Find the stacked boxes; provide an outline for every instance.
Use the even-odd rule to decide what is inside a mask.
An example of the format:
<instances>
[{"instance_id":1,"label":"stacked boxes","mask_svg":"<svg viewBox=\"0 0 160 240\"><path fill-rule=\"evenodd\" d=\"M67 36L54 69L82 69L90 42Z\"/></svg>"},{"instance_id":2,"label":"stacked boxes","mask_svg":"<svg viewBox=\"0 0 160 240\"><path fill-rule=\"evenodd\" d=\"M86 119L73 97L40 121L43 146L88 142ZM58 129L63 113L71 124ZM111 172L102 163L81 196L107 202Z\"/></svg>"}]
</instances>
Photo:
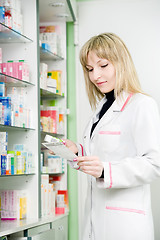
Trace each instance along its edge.
<instances>
[{"instance_id":1,"label":"stacked boxes","mask_svg":"<svg viewBox=\"0 0 160 240\"><path fill-rule=\"evenodd\" d=\"M48 164L48 172L51 173L62 173L62 167L63 159L61 157L54 155L48 155L48 160L47 158Z\"/></svg>"},{"instance_id":2,"label":"stacked boxes","mask_svg":"<svg viewBox=\"0 0 160 240\"><path fill-rule=\"evenodd\" d=\"M46 90L47 90L53 93L58 93L56 94L62 95L61 84L62 86L61 82L62 76L62 72L60 71L55 71L47 72L48 70L48 65L44 63L40 63L40 88Z\"/></svg>"},{"instance_id":3,"label":"stacked boxes","mask_svg":"<svg viewBox=\"0 0 160 240\"><path fill-rule=\"evenodd\" d=\"M47 79L48 65L45 63L40 63L40 88L43 89L47 89Z\"/></svg>"},{"instance_id":4,"label":"stacked boxes","mask_svg":"<svg viewBox=\"0 0 160 240\"><path fill-rule=\"evenodd\" d=\"M0 73L7 75L14 78L28 82L29 82L29 65L24 61L26 60L19 60L15 61L11 60L8 60L8 61L4 63L0 63Z\"/></svg>"},{"instance_id":5,"label":"stacked boxes","mask_svg":"<svg viewBox=\"0 0 160 240\"><path fill-rule=\"evenodd\" d=\"M65 111L60 108L56 106L52 106L48 107L41 106L41 129L42 131L47 132L61 134L63 135L65 132Z\"/></svg>"},{"instance_id":6,"label":"stacked boxes","mask_svg":"<svg viewBox=\"0 0 160 240\"><path fill-rule=\"evenodd\" d=\"M1 190L1 220L8 220L23 219L27 217L27 195L25 191L19 190Z\"/></svg>"},{"instance_id":7,"label":"stacked boxes","mask_svg":"<svg viewBox=\"0 0 160 240\"><path fill-rule=\"evenodd\" d=\"M61 176L51 176L49 177L49 181L52 185L53 183L53 188L55 192L56 196L56 200L55 205L56 206L55 211L56 214L64 214L67 210L68 212L69 207L68 202L68 192L67 190L63 190L62 186L61 185Z\"/></svg>"},{"instance_id":8,"label":"stacked boxes","mask_svg":"<svg viewBox=\"0 0 160 240\"><path fill-rule=\"evenodd\" d=\"M58 108L56 107L47 107L47 109L45 110L41 110L41 122L42 130L46 132L57 133L58 119L59 115L58 112Z\"/></svg>"},{"instance_id":9,"label":"stacked boxes","mask_svg":"<svg viewBox=\"0 0 160 240\"><path fill-rule=\"evenodd\" d=\"M29 80L30 75L29 70L29 66L25 60L9 60L6 62L2 62L2 48L0 48L0 73L1 73L8 76L15 78L19 80L23 80L24 81L29 82L30 78Z\"/></svg>"},{"instance_id":10,"label":"stacked boxes","mask_svg":"<svg viewBox=\"0 0 160 240\"><path fill-rule=\"evenodd\" d=\"M1 110L2 108L2 115L1 117L4 125L11 125L11 98L9 97L0 97L0 102L2 105Z\"/></svg>"},{"instance_id":11,"label":"stacked boxes","mask_svg":"<svg viewBox=\"0 0 160 240\"><path fill-rule=\"evenodd\" d=\"M8 133L6 132L0 132L0 140L1 138L0 147L0 175L7 175L22 174L26 174L33 173L34 169L33 156L32 152L26 151L23 144L15 144L13 148L14 148L14 151L9 151L8 148Z\"/></svg>"},{"instance_id":12,"label":"stacked boxes","mask_svg":"<svg viewBox=\"0 0 160 240\"><path fill-rule=\"evenodd\" d=\"M42 159L42 163L41 170L42 168L42 173L64 173L65 169L65 164L64 159L58 156L54 155L47 154L47 157L43 152L42 156L43 155ZM44 158L45 155L45 160Z\"/></svg>"},{"instance_id":13,"label":"stacked boxes","mask_svg":"<svg viewBox=\"0 0 160 240\"><path fill-rule=\"evenodd\" d=\"M41 178L41 194L42 210L42 217L49 216L54 216L55 214L55 192L53 190L53 184L50 184L49 181L49 175L42 175Z\"/></svg>"},{"instance_id":14,"label":"stacked boxes","mask_svg":"<svg viewBox=\"0 0 160 240\"><path fill-rule=\"evenodd\" d=\"M48 73L47 82L47 90L54 93L57 93L57 80L52 78L52 74L50 73Z\"/></svg>"},{"instance_id":15,"label":"stacked boxes","mask_svg":"<svg viewBox=\"0 0 160 240\"><path fill-rule=\"evenodd\" d=\"M43 48L50 51L55 54L60 56L62 55L61 44L60 30L60 26L40 26L40 39L42 43L42 48Z\"/></svg>"},{"instance_id":16,"label":"stacked boxes","mask_svg":"<svg viewBox=\"0 0 160 240\"><path fill-rule=\"evenodd\" d=\"M5 84L3 83L4 84L0 84L1 89L0 92L1 97L0 98L0 124L9 125L15 126L22 127L30 128L30 109L27 109L25 106L24 88L16 87L8 87L7 90L7 97L4 97L4 93L3 89L5 89ZM3 94L3 98L2 96Z\"/></svg>"},{"instance_id":17,"label":"stacked boxes","mask_svg":"<svg viewBox=\"0 0 160 240\"><path fill-rule=\"evenodd\" d=\"M57 94L62 95L62 88L61 87L62 83L61 85L62 81L62 71L58 70L53 71L49 72L48 73L51 79L55 79L57 84L55 85L57 86L56 91Z\"/></svg>"},{"instance_id":18,"label":"stacked boxes","mask_svg":"<svg viewBox=\"0 0 160 240\"><path fill-rule=\"evenodd\" d=\"M23 33L23 17L21 12L22 4L21 6L22 2L21 0L0 0L0 21L4 24L10 28L11 28L20 33Z\"/></svg>"}]
</instances>

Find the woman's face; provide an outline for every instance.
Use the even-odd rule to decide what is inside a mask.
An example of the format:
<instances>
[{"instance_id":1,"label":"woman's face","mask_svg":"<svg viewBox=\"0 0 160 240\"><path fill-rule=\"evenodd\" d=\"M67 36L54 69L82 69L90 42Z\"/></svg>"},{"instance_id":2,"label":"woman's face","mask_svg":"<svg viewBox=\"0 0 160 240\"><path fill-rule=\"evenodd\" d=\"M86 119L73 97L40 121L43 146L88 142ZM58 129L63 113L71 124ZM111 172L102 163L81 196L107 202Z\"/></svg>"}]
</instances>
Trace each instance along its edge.
<instances>
[{"instance_id":1,"label":"woman's face","mask_svg":"<svg viewBox=\"0 0 160 240\"><path fill-rule=\"evenodd\" d=\"M110 62L106 59L102 59L97 56L93 51L90 51L88 55L87 63L86 67L88 71L90 80L102 93L106 93L111 91L115 88L116 76L116 72L115 68L112 64L111 62Z\"/></svg>"}]
</instances>

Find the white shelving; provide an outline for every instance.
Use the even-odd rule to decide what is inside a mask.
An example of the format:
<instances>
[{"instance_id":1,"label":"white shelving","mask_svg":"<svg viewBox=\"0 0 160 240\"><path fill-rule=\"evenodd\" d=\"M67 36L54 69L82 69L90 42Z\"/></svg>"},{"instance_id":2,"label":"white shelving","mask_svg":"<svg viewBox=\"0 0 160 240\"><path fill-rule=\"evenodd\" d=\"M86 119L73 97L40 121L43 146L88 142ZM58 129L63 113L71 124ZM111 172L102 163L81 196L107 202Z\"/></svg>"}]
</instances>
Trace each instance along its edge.
<instances>
[{"instance_id":1,"label":"white shelving","mask_svg":"<svg viewBox=\"0 0 160 240\"><path fill-rule=\"evenodd\" d=\"M34 154L33 158L35 167L32 174L25 174L5 176L0 176L0 190L26 190L27 194L27 220L34 218L38 218L39 213L38 202L39 204L38 197L39 196L38 189L39 184L38 173L38 156L39 152L38 139L38 94L38 87L37 83L38 75L37 65L38 67L37 58L37 32L35 31L37 28L37 7L36 0L22 0L22 10L24 22L24 28L23 35L9 28L3 24L0 24L1 31L0 34L0 46L2 49L2 56L3 62L7 62L9 60L24 60L29 64L30 77L29 82L8 76L4 74L0 74L0 82L5 82L6 87L20 87L24 89L25 103L27 107L31 112L31 122L30 127L26 127L10 126L0 125L0 132L8 132L8 150L13 150L13 144L24 144L26 148ZM22 221L7 221L7 223L2 220L0 224L0 235L2 236L1 232L3 232L3 224L5 224L5 228L11 229L15 222L20 225Z\"/></svg>"},{"instance_id":2,"label":"white shelving","mask_svg":"<svg viewBox=\"0 0 160 240\"><path fill-rule=\"evenodd\" d=\"M47 107L49 105L49 101L51 100L55 100L55 98L57 102L57 106L63 109L65 113L67 106L67 88L66 67L66 22L60 22L40 22L40 26L59 26L61 31L62 50L63 56L58 56L48 51L43 50L43 54L41 47L40 50L40 54L41 52L40 58L40 62L46 63L48 66L48 71L59 70L63 71L62 72L62 91L63 95L51 93L52 92L42 89L41 90L41 99L43 102L43 106ZM66 138L67 136L67 118L65 114L64 115L64 119L65 127L64 134L61 135L57 133L53 134L54 133L45 132L41 132L41 142L44 142L44 138L46 134L50 134L50 135L62 138ZM65 172L62 174L58 174L61 178L60 190L67 190L67 163L65 160ZM41 6L40 4L40 8L41 10ZM40 18L41 20L41 16L40 14Z\"/></svg>"},{"instance_id":3,"label":"white shelving","mask_svg":"<svg viewBox=\"0 0 160 240\"><path fill-rule=\"evenodd\" d=\"M75 17L71 2L63 0L65 7L60 8L60 12L57 7L50 6L55 4L55 0L38 0L26 0L22 0L22 8L24 28L23 35L17 32L0 23L0 48L2 48L3 62L10 60L17 60L21 59L26 61L29 65L30 73L30 77L29 82L25 81L0 73L0 82L5 82L6 87L20 87L24 88L25 98L25 102L27 106L31 111L31 122L30 127L7 126L0 124L0 132L8 132L8 150L13 150L13 144L25 144L26 148L34 154L34 172L30 174L18 174L7 176L0 176L0 190L27 190L27 219L23 220L5 221L0 221L0 237L9 234L19 234L20 231L22 236L27 229L47 223L54 228L54 221L56 221L62 217L67 217L68 213L62 216L44 219L40 218L40 202L41 198L40 189L41 180L40 163L40 156L41 140L43 141L46 132L40 132L40 123L39 114L40 108L39 104L40 96L46 104L49 99L58 99L58 105L65 109L66 109L67 96L66 85L67 87L66 70L66 21L74 21ZM40 9L40 23L51 25L60 25L62 30L62 36L63 56L56 55L39 47L39 42L36 34L39 32L37 20L37 14ZM60 69L63 73L63 89L64 95L54 94L45 90L39 89L39 74L38 70L39 62L43 60L49 65L49 70ZM65 174L61 174L63 181L63 189L67 189L67 171ZM67 137L66 116L65 117L65 131L63 137ZM64 12L66 9L69 16L65 17ZM56 136L62 137L62 135L54 134ZM50 10L48 11L48 6ZM58 225L56 225L58 230Z\"/></svg>"}]
</instances>

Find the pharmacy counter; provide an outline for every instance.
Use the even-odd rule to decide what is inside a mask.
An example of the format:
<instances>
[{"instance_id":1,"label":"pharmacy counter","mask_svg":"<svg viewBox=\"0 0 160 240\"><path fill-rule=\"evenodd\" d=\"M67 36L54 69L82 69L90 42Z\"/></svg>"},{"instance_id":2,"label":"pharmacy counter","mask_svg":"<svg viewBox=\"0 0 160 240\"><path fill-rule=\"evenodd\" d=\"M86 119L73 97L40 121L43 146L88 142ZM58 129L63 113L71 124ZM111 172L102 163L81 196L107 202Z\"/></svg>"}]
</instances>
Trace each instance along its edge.
<instances>
[{"instance_id":1,"label":"pharmacy counter","mask_svg":"<svg viewBox=\"0 0 160 240\"><path fill-rule=\"evenodd\" d=\"M52 240L64 239L67 240L68 236L68 216L69 212L67 212L67 213L59 215L54 216L56 217L51 217L35 219L31 219L19 220L20 221L15 220L11 221L5 220L0 222L0 237L11 235L7 238L9 239L34 239L45 239L44 237L48 236L48 240L50 239L50 235Z\"/></svg>"}]
</instances>

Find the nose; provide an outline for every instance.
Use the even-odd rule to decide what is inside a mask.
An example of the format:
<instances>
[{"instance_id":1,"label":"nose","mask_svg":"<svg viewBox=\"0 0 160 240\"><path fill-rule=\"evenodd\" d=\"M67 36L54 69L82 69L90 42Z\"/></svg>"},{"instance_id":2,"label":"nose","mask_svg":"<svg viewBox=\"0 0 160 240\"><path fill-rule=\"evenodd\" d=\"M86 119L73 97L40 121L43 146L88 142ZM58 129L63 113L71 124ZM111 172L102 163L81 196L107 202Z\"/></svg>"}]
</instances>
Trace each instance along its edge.
<instances>
[{"instance_id":1,"label":"nose","mask_svg":"<svg viewBox=\"0 0 160 240\"><path fill-rule=\"evenodd\" d=\"M94 73L94 80L97 81L101 78L101 74L99 70L95 70Z\"/></svg>"}]
</instances>

